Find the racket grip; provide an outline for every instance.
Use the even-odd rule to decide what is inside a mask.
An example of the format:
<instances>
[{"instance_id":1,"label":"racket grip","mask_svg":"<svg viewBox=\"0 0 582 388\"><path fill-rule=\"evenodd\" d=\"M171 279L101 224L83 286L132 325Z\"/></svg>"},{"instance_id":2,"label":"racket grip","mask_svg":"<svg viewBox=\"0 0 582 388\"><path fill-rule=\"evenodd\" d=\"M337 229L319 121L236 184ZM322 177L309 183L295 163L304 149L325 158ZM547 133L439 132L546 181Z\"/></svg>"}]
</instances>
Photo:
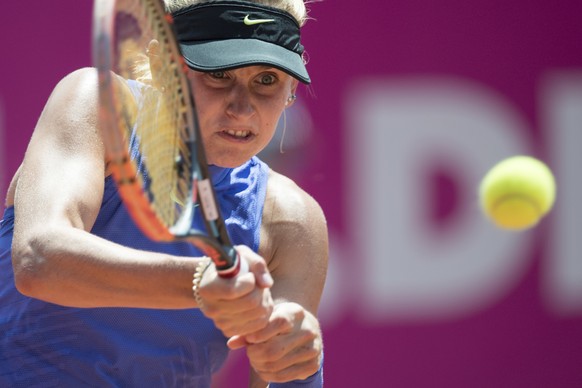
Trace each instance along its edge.
<instances>
[{"instance_id":1,"label":"racket grip","mask_svg":"<svg viewBox=\"0 0 582 388\"><path fill-rule=\"evenodd\" d=\"M242 259L241 258L237 251L233 248L234 253L232 254L235 256L234 263L235 263L232 267L222 270L218 269L217 271L219 276L223 278L232 278L236 276L240 273L240 274L244 274L249 272L249 267L247 261Z\"/></svg>"}]
</instances>

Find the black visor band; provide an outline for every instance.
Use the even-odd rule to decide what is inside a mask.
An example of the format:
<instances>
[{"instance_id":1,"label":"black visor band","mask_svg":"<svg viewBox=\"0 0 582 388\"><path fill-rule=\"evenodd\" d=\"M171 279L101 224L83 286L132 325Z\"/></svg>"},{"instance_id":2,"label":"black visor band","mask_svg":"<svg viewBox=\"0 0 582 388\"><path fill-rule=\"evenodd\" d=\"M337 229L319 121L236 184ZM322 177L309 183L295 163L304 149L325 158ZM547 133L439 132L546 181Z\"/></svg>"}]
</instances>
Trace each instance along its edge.
<instances>
[{"instance_id":1,"label":"black visor band","mask_svg":"<svg viewBox=\"0 0 582 388\"><path fill-rule=\"evenodd\" d=\"M277 45L300 55L305 51L300 42L300 27L296 20L287 12L271 7L252 3L237 1L219 1L193 5L180 10L173 14L174 23L178 40L182 44L190 44L198 42L215 41L234 39L255 39Z\"/></svg>"}]
</instances>

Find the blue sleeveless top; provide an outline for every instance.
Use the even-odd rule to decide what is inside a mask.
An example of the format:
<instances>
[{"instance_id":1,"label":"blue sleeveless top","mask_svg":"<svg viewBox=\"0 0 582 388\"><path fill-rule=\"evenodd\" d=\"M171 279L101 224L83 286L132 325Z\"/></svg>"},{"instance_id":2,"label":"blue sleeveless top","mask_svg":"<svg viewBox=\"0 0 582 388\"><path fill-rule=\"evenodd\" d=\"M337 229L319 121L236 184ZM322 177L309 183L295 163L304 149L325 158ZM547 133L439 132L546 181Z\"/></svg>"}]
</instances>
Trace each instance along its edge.
<instances>
[{"instance_id":1,"label":"blue sleeveless top","mask_svg":"<svg viewBox=\"0 0 582 388\"><path fill-rule=\"evenodd\" d=\"M61 387L102 386L124 387L171 386L209 387L212 373L219 369L227 355L226 338L198 309L176 310L161 310L134 308L73 308L60 306L24 296L15 289L11 258L11 247L14 218L14 208L7 208L0 224L0 387L23 386ZM268 171L268 167L256 157L242 166L234 169L211 168L218 201L234 244L245 244L257 252ZM112 179L106 178L101 210L91 232L106 239L129 247L186 256L200 256L199 252L188 243L159 243L149 240L133 223L122 203ZM197 229L204 229L201 223Z\"/></svg>"}]
</instances>

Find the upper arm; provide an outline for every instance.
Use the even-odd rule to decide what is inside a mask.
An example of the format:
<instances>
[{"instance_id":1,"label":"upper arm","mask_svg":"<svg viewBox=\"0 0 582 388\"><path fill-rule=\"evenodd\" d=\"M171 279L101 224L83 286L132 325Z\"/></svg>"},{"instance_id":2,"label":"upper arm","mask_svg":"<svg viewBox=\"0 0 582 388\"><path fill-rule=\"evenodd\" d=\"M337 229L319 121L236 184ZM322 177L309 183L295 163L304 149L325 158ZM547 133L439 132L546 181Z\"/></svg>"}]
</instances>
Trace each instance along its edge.
<instances>
[{"instance_id":1,"label":"upper arm","mask_svg":"<svg viewBox=\"0 0 582 388\"><path fill-rule=\"evenodd\" d=\"M316 315L324 285L327 271L328 253L328 234L326 221L322 209L314 199L289 179L275 173L270 174L267 195L263 212L263 219L260 254L267 260L271 273L275 281L271 291L275 302L282 301L296 302L309 310L312 314Z\"/></svg>"},{"instance_id":2,"label":"upper arm","mask_svg":"<svg viewBox=\"0 0 582 388\"><path fill-rule=\"evenodd\" d=\"M56 224L90 230L98 213L103 192L104 170L104 161L102 141L97 126L97 80L96 71L92 69L83 69L70 74L61 81L55 88L43 110L30 141L19 173L15 196L15 243L29 238L31 233Z\"/></svg>"}]
</instances>

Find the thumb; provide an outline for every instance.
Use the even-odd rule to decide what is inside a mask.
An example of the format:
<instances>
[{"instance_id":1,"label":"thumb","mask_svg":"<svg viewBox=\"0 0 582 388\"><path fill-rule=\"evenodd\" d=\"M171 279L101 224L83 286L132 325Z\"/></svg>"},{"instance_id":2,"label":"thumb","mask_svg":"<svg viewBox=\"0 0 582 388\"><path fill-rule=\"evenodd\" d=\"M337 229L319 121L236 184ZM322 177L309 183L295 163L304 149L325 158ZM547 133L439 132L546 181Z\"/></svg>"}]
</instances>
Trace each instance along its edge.
<instances>
[{"instance_id":1,"label":"thumb","mask_svg":"<svg viewBox=\"0 0 582 388\"><path fill-rule=\"evenodd\" d=\"M257 270L252 269L250 270L254 273L257 284L258 287L263 288L271 288L274 283L274 281L270 273L266 267L267 266L263 266L256 269Z\"/></svg>"},{"instance_id":2,"label":"thumb","mask_svg":"<svg viewBox=\"0 0 582 388\"><path fill-rule=\"evenodd\" d=\"M270 288L274 283L273 279L263 258L254 252L249 248L245 246L237 246L236 248L240 256L241 260L247 260L249 272L253 273L254 277L255 277L257 286L261 288Z\"/></svg>"},{"instance_id":3,"label":"thumb","mask_svg":"<svg viewBox=\"0 0 582 388\"><path fill-rule=\"evenodd\" d=\"M244 337L237 335L234 336L228 339L227 344L228 345L229 349L234 350L239 349L247 345L247 343Z\"/></svg>"}]
</instances>

